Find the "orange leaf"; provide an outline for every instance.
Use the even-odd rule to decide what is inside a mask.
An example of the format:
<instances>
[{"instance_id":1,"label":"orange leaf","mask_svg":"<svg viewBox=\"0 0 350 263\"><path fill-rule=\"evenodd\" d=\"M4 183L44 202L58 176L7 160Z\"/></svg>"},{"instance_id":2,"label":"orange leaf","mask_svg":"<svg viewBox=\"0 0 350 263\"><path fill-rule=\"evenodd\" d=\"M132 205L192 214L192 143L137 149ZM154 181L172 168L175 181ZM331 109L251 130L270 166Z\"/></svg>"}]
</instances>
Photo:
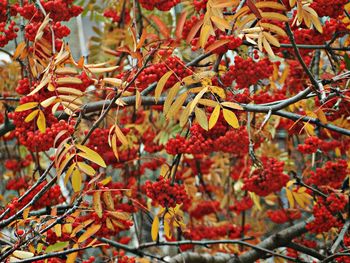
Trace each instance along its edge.
<instances>
[{"instance_id":1,"label":"orange leaf","mask_svg":"<svg viewBox=\"0 0 350 263\"><path fill-rule=\"evenodd\" d=\"M79 237L78 242L79 243L83 242L89 238L93 235L98 232L98 231L101 227L101 224L97 224L99 225L93 225L86 230L84 234Z\"/></svg>"},{"instance_id":2,"label":"orange leaf","mask_svg":"<svg viewBox=\"0 0 350 263\"><path fill-rule=\"evenodd\" d=\"M181 39L182 38L182 34L184 26L186 19L187 14L186 12L182 12L179 17L177 23L175 33L175 35L177 39Z\"/></svg>"},{"instance_id":3,"label":"orange leaf","mask_svg":"<svg viewBox=\"0 0 350 263\"><path fill-rule=\"evenodd\" d=\"M168 27L164 23L159 17L155 15L151 15L150 18L152 19L159 29L160 33L166 38L169 38L170 34Z\"/></svg>"}]
</instances>

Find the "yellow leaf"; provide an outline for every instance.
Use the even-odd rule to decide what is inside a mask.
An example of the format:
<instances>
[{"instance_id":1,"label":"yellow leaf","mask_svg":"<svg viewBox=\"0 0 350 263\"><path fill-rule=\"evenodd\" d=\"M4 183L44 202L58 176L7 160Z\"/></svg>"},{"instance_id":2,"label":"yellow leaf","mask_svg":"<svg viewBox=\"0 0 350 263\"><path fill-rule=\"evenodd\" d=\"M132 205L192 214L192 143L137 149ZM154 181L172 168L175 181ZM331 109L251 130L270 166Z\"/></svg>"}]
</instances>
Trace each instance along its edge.
<instances>
[{"instance_id":1,"label":"yellow leaf","mask_svg":"<svg viewBox=\"0 0 350 263\"><path fill-rule=\"evenodd\" d=\"M71 253L67 255L67 258L66 263L75 263L76 261L77 255L78 257L78 252L73 252L75 253ZM73 249L75 249L79 248L79 245L78 244L74 244L73 247Z\"/></svg>"},{"instance_id":2,"label":"yellow leaf","mask_svg":"<svg viewBox=\"0 0 350 263\"><path fill-rule=\"evenodd\" d=\"M82 182L82 176L79 170L77 169L75 169L72 174L72 185L74 192L79 192L81 190Z\"/></svg>"},{"instance_id":3,"label":"yellow leaf","mask_svg":"<svg viewBox=\"0 0 350 263\"><path fill-rule=\"evenodd\" d=\"M66 242L58 242L54 244L47 247L45 251L47 253L55 252L60 251L61 251L69 245L69 241L64 241Z\"/></svg>"},{"instance_id":4,"label":"yellow leaf","mask_svg":"<svg viewBox=\"0 0 350 263\"><path fill-rule=\"evenodd\" d=\"M221 88L216 86L211 86L210 88L211 92L213 92L219 96L220 98L225 99L226 95L224 89Z\"/></svg>"},{"instance_id":5,"label":"yellow leaf","mask_svg":"<svg viewBox=\"0 0 350 263\"><path fill-rule=\"evenodd\" d=\"M38 128L41 133L45 133L46 129L46 121L44 113L41 111L39 111L39 115L37 119L37 124Z\"/></svg>"},{"instance_id":6,"label":"yellow leaf","mask_svg":"<svg viewBox=\"0 0 350 263\"><path fill-rule=\"evenodd\" d=\"M61 224L56 224L54 227L54 231L57 237L61 237L62 235L62 231Z\"/></svg>"},{"instance_id":7,"label":"yellow leaf","mask_svg":"<svg viewBox=\"0 0 350 263\"><path fill-rule=\"evenodd\" d=\"M104 161L100 155L98 153L91 149L83 145L77 144L76 147L81 151L85 153L81 153L77 154L79 155L85 159L87 159L101 166L102 167L106 167L106 165Z\"/></svg>"},{"instance_id":8,"label":"yellow leaf","mask_svg":"<svg viewBox=\"0 0 350 263\"><path fill-rule=\"evenodd\" d=\"M260 204L260 200L259 196L258 196L254 193L253 192L249 192L249 194L254 204L257 208L257 209L261 211L262 209L261 205Z\"/></svg>"},{"instance_id":9,"label":"yellow leaf","mask_svg":"<svg viewBox=\"0 0 350 263\"><path fill-rule=\"evenodd\" d=\"M56 89L58 93L65 94L69 94L79 96L81 96L85 94L81 91L77 89L66 87L59 87Z\"/></svg>"},{"instance_id":10,"label":"yellow leaf","mask_svg":"<svg viewBox=\"0 0 350 263\"><path fill-rule=\"evenodd\" d=\"M116 139L116 134L113 134L111 144L112 149L114 154L117 159L118 161L119 159L119 158Z\"/></svg>"},{"instance_id":11,"label":"yellow leaf","mask_svg":"<svg viewBox=\"0 0 350 263\"><path fill-rule=\"evenodd\" d=\"M231 126L236 129L240 128L238 120L236 116L232 111L225 109L223 109L223 114L224 118L230 126Z\"/></svg>"},{"instance_id":12,"label":"yellow leaf","mask_svg":"<svg viewBox=\"0 0 350 263\"><path fill-rule=\"evenodd\" d=\"M270 23L260 23L260 26L264 28L264 29L268 29L268 30L277 34L281 36L287 36L286 32L280 27Z\"/></svg>"},{"instance_id":13,"label":"yellow leaf","mask_svg":"<svg viewBox=\"0 0 350 263\"><path fill-rule=\"evenodd\" d=\"M40 103L41 106L46 108L47 107L49 106L55 101L56 97L57 96L53 96L45 100Z\"/></svg>"},{"instance_id":14,"label":"yellow leaf","mask_svg":"<svg viewBox=\"0 0 350 263\"><path fill-rule=\"evenodd\" d=\"M261 12L261 16L266 19L276 20L286 22L289 20L288 17L282 14L274 12Z\"/></svg>"},{"instance_id":15,"label":"yellow leaf","mask_svg":"<svg viewBox=\"0 0 350 263\"><path fill-rule=\"evenodd\" d=\"M223 102L220 104L224 107L227 107L233 109L239 110L243 110L243 109L239 104L232 102Z\"/></svg>"},{"instance_id":16,"label":"yellow leaf","mask_svg":"<svg viewBox=\"0 0 350 263\"><path fill-rule=\"evenodd\" d=\"M111 66L113 67L101 68L91 68L87 69L92 73L97 74L103 73L112 72L118 69L120 67L118 66Z\"/></svg>"},{"instance_id":17,"label":"yellow leaf","mask_svg":"<svg viewBox=\"0 0 350 263\"><path fill-rule=\"evenodd\" d=\"M27 207L25 210L24 208L23 215L23 219L27 219L29 215L30 209L31 211L31 206Z\"/></svg>"},{"instance_id":18,"label":"yellow leaf","mask_svg":"<svg viewBox=\"0 0 350 263\"><path fill-rule=\"evenodd\" d=\"M199 42L201 47L204 48L207 43L207 41L209 37L211 31L213 30L211 24L204 24L201 29Z\"/></svg>"},{"instance_id":19,"label":"yellow leaf","mask_svg":"<svg viewBox=\"0 0 350 263\"><path fill-rule=\"evenodd\" d=\"M126 137L121 130L117 125L113 126L115 127L115 133L122 144L126 146L128 145L128 141Z\"/></svg>"},{"instance_id":20,"label":"yellow leaf","mask_svg":"<svg viewBox=\"0 0 350 263\"><path fill-rule=\"evenodd\" d=\"M295 201L294 200L293 195L291 191L292 190L286 189L286 195L290 205L290 208L294 208Z\"/></svg>"},{"instance_id":21,"label":"yellow leaf","mask_svg":"<svg viewBox=\"0 0 350 263\"><path fill-rule=\"evenodd\" d=\"M293 192L293 196L295 199L295 200L301 208L305 208L305 204L303 198L301 198L301 195L299 193Z\"/></svg>"},{"instance_id":22,"label":"yellow leaf","mask_svg":"<svg viewBox=\"0 0 350 263\"><path fill-rule=\"evenodd\" d=\"M166 99L164 103L163 110L164 114L167 114L172 103L180 88L181 84L182 83L178 82L169 90L168 96L167 94Z\"/></svg>"},{"instance_id":23,"label":"yellow leaf","mask_svg":"<svg viewBox=\"0 0 350 263\"><path fill-rule=\"evenodd\" d=\"M167 238L171 238L172 235L170 227L168 220L164 220L164 233Z\"/></svg>"},{"instance_id":24,"label":"yellow leaf","mask_svg":"<svg viewBox=\"0 0 350 263\"><path fill-rule=\"evenodd\" d=\"M167 81L173 73L173 71L169 71L163 75L158 82L155 90L155 99L156 103L157 103L160 96Z\"/></svg>"},{"instance_id":25,"label":"yellow leaf","mask_svg":"<svg viewBox=\"0 0 350 263\"><path fill-rule=\"evenodd\" d=\"M114 212L108 212L108 214L109 214L115 218L117 219L126 221L130 219L130 214L126 212L112 211Z\"/></svg>"},{"instance_id":26,"label":"yellow leaf","mask_svg":"<svg viewBox=\"0 0 350 263\"><path fill-rule=\"evenodd\" d=\"M271 33L266 32L262 32L264 36L267 40L268 42L277 47L280 47L280 44L277 38L270 34Z\"/></svg>"},{"instance_id":27,"label":"yellow leaf","mask_svg":"<svg viewBox=\"0 0 350 263\"><path fill-rule=\"evenodd\" d=\"M82 80L76 77L61 77L63 78L58 78L56 81L56 82L58 85L73 84L81 84L83 83Z\"/></svg>"},{"instance_id":28,"label":"yellow leaf","mask_svg":"<svg viewBox=\"0 0 350 263\"><path fill-rule=\"evenodd\" d=\"M25 119L24 121L26 122L30 122L31 121L36 117L39 112L39 110L35 110L29 114Z\"/></svg>"},{"instance_id":29,"label":"yellow leaf","mask_svg":"<svg viewBox=\"0 0 350 263\"><path fill-rule=\"evenodd\" d=\"M196 119L199 124L204 130L208 130L208 121L207 116L204 110L201 109L197 107L195 109L195 113Z\"/></svg>"},{"instance_id":30,"label":"yellow leaf","mask_svg":"<svg viewBox=\"0 0 350 263\"><path fill-rule=\"evenodd\" d=\"M273 57L275 56L273 51L269 43L266 39L267 38L264 38L262 39L264 48L267 52L269 55L269 56Z\"/></svg>"},{"instance_id":31,"label":"yellow leaf","mask_svg":"<svg viewBox=\"0 0 350 263\"><path fill-rule=\"evenodd\" d=\"M107 217L106 220L106 224L107 228L113 231L115 231L114 225L113 224L110 218Z\"/></svg>"},{"instance_id":32,"label":"yellow leaf","mask_svg":"<svg viewBox=\"0 0 350 263\"><path fill-rule=\"evenodd\" d=\"M78 74L78 72L75 68L69 67L63 67L59 68L56 68L55 73L58 74L66 75L69 74Z\"/></svg>"},{"instance_id":33,"label":"yellow leaf","mask_svg":"<svg viewBox=\"0 0 350 263\"><path fill-rule=\"evenodd\" d=\"M101 199L101 193L102 192L98 191L93 194L93 206L94 210L100 219L103 215L103 211Z\"/></svg>"},{"instance_id":34,"label":"yellow leaf","mask_svg":"<svg viewBox=\"0 0 350 263\"><path fill-rule=\"evenodd\" d=\"M35 89L28 94L29 96L34 94L36 93L49 83L49 78L50 77L46 76Z\"/></svg>"},{"instance_id":35,"label":"yellow leaf","mask_svg":"<svg viewBox=\"0 0 350 263\"><path fill-rule=\"evenodd\" d=\"M33 257L35 255L32 252L26 251L15 250L12 255L20 259L25 259Z\"/></svg>"},{"instance_id":36,"label":"yellow leaf","mask_svg":"<svg viewBox=\"0 0 350 263\"><path fill-rule=\"evenodd\" d=\"M151 231L152 240L155 241L157 240L159 229L159 220L158 216L155 216L153 220Z\"/></svg>"},{"instance_id":37,"label":"yellow leaf","mask_svg":"<svg viewBox=\"0 0 350 263\"><path fill-rule=\"evenodd\" d=\"M70 236L71 237L75 237L77 233L94 222L96 220L92 219L89 219L79 224L78 225L78 226L74 228Z\"/></svg>"},{"instance_id":38,"label":"yellow leaf","mask_svg":"<svg viewBox=\"0 0 350 263\"><path fill-rule=\"evenodd\" d=\"M122 85L122 83L123 83L121 79L113 78L103 78L102 82L118 87Z\"/></svg>"},{"instance_id":39,"label":"yellow leaf","mask_svg":"<svg viewBox=\"0 0 350 263\"><path fill-rule=\"evenodd\" d=\"M189 118L190 112L190 108L191 104L189 103L182 112L180 117L180 121L179 123L182 128L187 122Z\"/></svg>"},{"instance_id":40,"label":"yellow leaf","mask_svg":"<svg viewBox=\"0 0 350 263\"><path fill-rule=\"evenodd\" d=\"M178 112L183 105L186 100L187 96L187 95L186 91L185 93L181 94L175 101L170 108L166 116L167 119L169 119L178 113Z\"/></svg>"},{"instance_id":41,"label":"yellow leaf","mask_svg":"<svg viewBox=\"0 0 350 263\"><path fill-rule=\"evenodd\" d=\"M79 237L78 242L78 243L82 243L83 242L89 238L93 235L98 232L98 231L101 227L101 224L96 224L98 225L93 225L88 228L84 233L84 234Z\"/></svg>"},{"instance_id":42,"label":"yellow leaf","mask_svg":"<svg viewBox=\"0 0 350 263\"><path fill-rule=\"evenodd\" d=\"M96 175L95 174L96 172L94 168L93 168L89 165L83 162L78 162L77 164L80 170L86 174L90 176Z\"/></svg>"},{"instance_id":43,"label":"yellow leaf","mask_svg":"<svg viewBox=\"0 0 350 263\"><path fill-rule=\"evenodd\" d=\"M225 29L231 30L231 26L229 22L223 18L222 18L215 16L211 16L211 20L213 21L217 28L221 30L221 31L225 31Z\"/></svg>"},{"instance_id":44,"label":"yellow leaf","mask_svg":"<svg viewBox=\"0 0 350 263\"><path fill-rule=\"evenodd\" d=\"M16 60L21 54L26 47L26 43L24 42L22 42L18 44L16 49L13 55L13 59Z\"/></svg>"},{"instance_id":45,"label":"yellow leaf","mask_svg":"<svg viewBox=\"0 0 350 263\"><path fill-rule=\"evenodd\" d=\"M26 103L18 106L15 110L17 112L25 111L33 108L37 106L38 106L38 102L28 102L30 103Z\"/></svg>"},{"instance_id":46,"label":"yellow leaf","mask_svg":"<svg viewBox=\"0 0 350 263\"><path fill-rule=\"evenodd\" d=\"M199 104L210 107L217 107L215 106L219 104L215 101L208 99L201 99L198 101L198 105Z\"/></svg>"},{"instance_id":47,"label":"yellow leaf","mask_svg":"<svg viewBox=\"0 0 350 263\"><path fill-rule=\"evenodd\" d=\"M318 119L322 122L320 123L327 124L328 122L327 118L322 109L320 109L316 112Z\"/></svg>"},{"instance_id":48,"label":"yellow leaf","mask_svg":"<svg viewBox=\"0 0 350 263\"><path fill-rule=\"evenodd\" d=\"M312 136L315 136L314 128L313 125L312 125L309 123L305 123L304 127L307 133Z\"/></svg>"},{"instance_id":49,"label":"yellow leaf","mask_svg":"<svg viewBox=\"0 0 350 263\"><path fill-rule=\"evenodd\" d=\"M111 192L110 191L106 191L102 193L103 200L108 209L113 211L114 209L115 211L114 204L114 203Z\"/></svg>"},{"instance_id":50,"label":"yellow leaf","mask_svg":"<svg viewBox=\"0 0 350 263\"><path fill-rule=\"evenodd\" d=\"M220 104L216 105L209 119L209 129L212 129L215 125L219 117L220 113L220 105L218 105Z\"/></svg>"},{"instance_id":51,"label":"yellow leaf","mask_svg":"<svg viewBox=\"0 0 350 263\"><path fill-rule=\"evenodd\" d=\"M76 163L73 163L67 170L64 180L64 184L66 185L67 184L72 173L76 166ZM59 176L61 175L59 174L58 174Z\"/></svg>"},{"instance_id":52,"label":"yellow leaf","mask_svg":"<svg viewBox=\"0 0 350 263\"><path fill-rule=\"evenodd\" d=\"M208 87L203 88L199 93L198 93L190 104L189 113L190 115L194 109L194 108L197 104L199 100L200 99L201 99L204 94L208 91Z\"/></svg>"},{"instance_id":53,"label":"yellow leaf","mask_svg":"<svg viewBox=\"0 0 350 263\"><path fill-rule=\"evenodd\" d=\"M280 10L286 10L286 7L283 5L279 3L271 1L265 1L263 2L259 2L255 4L257 8L268 8Z\"/></svg>"}]
</instances>

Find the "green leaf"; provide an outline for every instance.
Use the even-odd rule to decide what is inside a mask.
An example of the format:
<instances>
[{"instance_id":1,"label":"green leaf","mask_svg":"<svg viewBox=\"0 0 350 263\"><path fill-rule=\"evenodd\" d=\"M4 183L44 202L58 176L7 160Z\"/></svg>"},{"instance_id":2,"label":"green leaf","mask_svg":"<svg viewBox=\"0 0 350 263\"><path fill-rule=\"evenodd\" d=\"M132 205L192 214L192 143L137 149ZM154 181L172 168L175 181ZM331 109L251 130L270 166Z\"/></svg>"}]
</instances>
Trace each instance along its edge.
<instances>
[{"instance_id":1,"label":"green leaf","mask_svg":"<svg viewBox=\"0 0 350 263\"><path fill-rule=\"evenodd\" d=\"M67 242L58 242L54 244L47 247L45 251L47 253L53 252L60 251L67 247L69 245L69 241L65 241Z\"/></svg>"}]
</instances>

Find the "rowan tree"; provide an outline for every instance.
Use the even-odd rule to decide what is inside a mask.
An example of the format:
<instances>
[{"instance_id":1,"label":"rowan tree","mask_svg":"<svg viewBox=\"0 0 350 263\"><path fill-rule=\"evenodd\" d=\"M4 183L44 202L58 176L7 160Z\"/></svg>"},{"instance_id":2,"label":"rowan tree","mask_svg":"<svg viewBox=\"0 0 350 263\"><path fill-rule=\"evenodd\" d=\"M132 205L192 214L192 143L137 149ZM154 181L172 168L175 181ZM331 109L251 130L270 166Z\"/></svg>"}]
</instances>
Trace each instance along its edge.
<instances>
[{"instance_id":1,"label":"rowan tree","mask_svg":"<svg viewBox=\"0 0 350 263\"><path fill-rule=\"evenodd\" d=\"M130 0L108 1L80 0L0 0L0 52L10 58L0 62L0 135L1 153L0 262L7 262L243 262L350 262L350 220L348 164L350 125L349 54L350 4L345 0L326 1L322 0ZM78 44L68 38L83 19L94 21L94 35L84 44L80 26L80 46L88 48L88 53L78 58L72 50L79 49Z\"/></svg>"}]
</instances>

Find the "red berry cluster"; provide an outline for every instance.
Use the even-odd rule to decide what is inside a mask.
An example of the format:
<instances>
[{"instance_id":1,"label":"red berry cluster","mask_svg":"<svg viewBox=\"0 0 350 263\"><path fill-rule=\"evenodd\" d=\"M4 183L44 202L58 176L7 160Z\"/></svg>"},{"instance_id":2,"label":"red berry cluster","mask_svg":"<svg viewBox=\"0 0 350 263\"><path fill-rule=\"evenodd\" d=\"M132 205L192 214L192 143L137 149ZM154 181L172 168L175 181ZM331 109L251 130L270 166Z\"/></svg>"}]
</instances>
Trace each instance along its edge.
<instances>
[{"instance_id":1,"label":"red berry cluster","mask_svg":"<svg viewBox=\"0 0 350 263\"><path fill-rule=\"evenodd\" d=\"M315 136L311 136L313 137L309 137L306 139L305 140L304 144L302 144L298 145L298 150L303 153L306 154L308 154L315 153L319 147L319 145L321 141L322 140Z\"/></svg>"},{"instance_id":2,"label":"red berry cluster","mask_svg":"<svg viewBox=\"0 0 350 263\"><path fill-rule=\"evenodd\" d=\"M16 38L17 37L17 33L19 29L16 27L16 23L13 21L11 21L7 27L7 22L0 22L0 47L3 47L8 44L8 42Z\"/></svg>"},{"instance_id":3,"label":"red berry cluster","mask_svg":"<svg viewBox=\"0 0 350 263\"><path fill-rule=\"evenodd\" d=\"M57 22L52 25L52 28L54 32L55 38L57 38L61 39L69 35L70 34L70 30L67 26L63 25L59 22ZM40 22L33 22L29 24L28 24L25 29L26 33L25 35L28 40L30 41L34 41L38 30L40 27L42 23ZM44 35L43 36L46 40L50 41L52 40L51 29L46 28L44 31Z\"/></svg>"},{"instance_id":4,"label":"red berry cluster","mask_svg":"<svg viewBox=\"0 0 350 263\"><path fill-rule=\"evenodd\" d=\"M260 196L266 196L273 192L280 191L282 187L284 187L289 180L289 176L283 172L284 166L284 162L277 161L276 159L272 158L263 157L261 160L263 164L263 168L259 168L253 171L252 175L248 177L244 178L244 185L242 189L250 191L255 193Z\"/></svg>"},{"instance_id":5,"label":"red berry cluster","mask_svg":"<svg viewBox=\"0 0 350 263\"><path fill-rule=\"evenodd\" d=\"M46 207L48 207L59 204L65 201L64 197L61 194L61 190L59 186L55 185L48 190L32 207L35 210ZM21 209L23 207L34 198L34 197L46 184L46 182L44 182L39 185L29 194L23 199L20 201L18 201L18 198L14 198L7 206L10 210L10 212L8 216L15 214L17 210ZM23 187L23 185L15 185L14 186L13 181L9 181L10 185L7 186L8 189ZM27 183L25 183L26 185L25 189L29 188L31 186ZM23 180L20 182L23 183Z\"/></svg>"},{"instance_id":6,"label":"red berry cluster","mask_svg":"<svg viewBox=\"0 0 350 263\"><path fill-rule=\"evenodd\" d=\"M175 83L179 81L183 78L187 76L193 74L190 68L186 67L184 63L177 57L173 56L168 58L163 62L157 63L151 65L141 72L141 73L137 78L135 86L141 91L148 87L151 84L160 80L161 77L167 72L171 70L173 73L167 81L165 87L165 89L172 87ZM127 81L130 81L134 77L131 73ZM125 72L117 76L119 78L123 78Z\"/></svg>"},{"instance_id":7,"label":"red berry cluster","mask_svg":"<svg viewBox=\"0 0 350 263\"><path fill-rule=\"evenodd\" d=\"M7 182L6 187L7 190L14 190L20 192L20 190L27 189L28 187L28 183L26 179L28 177L24 176L22 177L11 179Z\"/></svg>"},{"instance_id":8,"label":"red berry cluster","mask_svg":"<svg viewBox=\"0 0 350 263\"><path fill-rule=\"evenodd\" d=\"M324 16L328 16L332 18L336 18L341 15L342 15L344 9L344 5L349 1L345 0L335 0L331 1L325 0L315 0L311 3L310 7L314 9L320 17Z\"/></svg>"},{"instance_id":9,"label":"red berry cluster","mask_svg":"<svg viewBox=\"0 0 350 263\"><path fill-rule=\"evenodd\" d=\"M340 187L347 174L347 170L348 166L347 162L344 160L340 159L339 161L333 162L329 161L325 163L324 167L320 168L316 168L316 172L312 171L311 170L310 177L305 181L309 184L313 184L320 187L320 186L331 187L336 189Z\"/></svg>"},{"instance_id":10,"label":"red berry cluster","mask_svg":"<svg viewBox=\"0 0 350 263\"><path fill-rule=\"evenodd\" d=\"M28 78L24 78L20 80L19 80L18 84L16 88L16 92L21 95L28 95L26 94L30 93L30 83Z\"/></svg>"},{"instance_id":11,"label":"red berry cluster","mask_svg":"<svg viewBox=\"0 0 350 263\"><path fill-rule=\"evenodd\" d=\"M93 149L102 156L107 165L113 165L115 166L122 165L127 161L135 159L138 153L138 148L136 147L130 149L118 150L119 161L115 156L112 149L109 145L108 141L109 129L105 129L97 128L93 132L89 139L87 146L92 149ZM130 128L120 128L124 135L126 135L130 132ZM121 142L117 139L117 147L121 146Z\"/></svg>"},{"instance_id":12,"label":"red berry cluster","mask_svg":"<svg viewBox=\"0 0 350 263\"><path fill-rule=\"evenodd\" d=\"M234 212L238 215L242 212L248 210L253 207L253 203L254 204L252 200L249 196L245 196L240 200L236 200L234 204L235 205L230 206L229 209Z\"/></svg>"},{"instance_id":13,"label":"red berry cluster","mask_svg":"<svg viewBox=\"0 0 350 263\"><path fill-rule=\"evenodd\" d=\"M333 193L328 196L326 200L319 198L317 204L313 208L313 214L315 219L311 222L306 225L306 228L311 232L316 233L320 233L329 231L333 227L341 227L343 223L341 220L336 217L336 213L343 212L348 202L347 198L343 195L340 195Z\"/></svg>"},{"instance_id":14,"label":"red berry cluster","mask_svg":"<svg viewBox=\"0 0 350 263\"><path fill-rule=\"evenodd\" d=\"M233 224L226 223L222 223L216 226L209 226L201 225L193 227L189 226L188 225L188 229L184 232L184 237L191 240L212 239L218 239L226 237L232 239L240 237L243 231L244 231L244 233L250 229L250 225L245 225L243 230L241 226L237 226Z\"/></svg>"},{"instance_id":15,"label":"red berry cluster","mask_svg":"<svg viewBox=\"0 0 350 263\"><path fill-rule=\"evenodd\" d=\"M129 10L125 10L122 15L117 15L119 14L115 11L117 10L110 9L108 9L104 11L103 15L106 17L111 18L113 23L117 23L124 22L126 24L128 24L131 20L131 18Z\"/></svg>"},{"instance_id":16,"label":"red berry cluster","mask_svg":"<svg viewBox=\"0 0 350 263\"><path fill-rule=\"evenodd\" d=\"M140 168L140 174L144 174L144 169L148 169L154 171L156 171L162 164L166 163L166 161L165 159L160 157L161 158L156 158L142 164Z\"/></svg>"},{"instance_id":17,"label":"red berry cluster","mask_svg":"<svg viewBox=\"0 0 350 263\"><path fill-rule=\"evenodd\" d=\"M83 8L77 5L73 5L74 0L49 0L47 1L41 1L42 6L46 12L46 13L50 14L50 18L55 22L58 21L67 21L74 17L78 16L83 10ZM37 22L42 21L44 17L42 13L35 5L32 1L25 0L23 6L17 6L17 10L20 15L29 20L33 22Z\"/></svg>"},{"instance_id":18,"label":"red berry cluster","mask_svg":"<svg viewBox=\"0 0 350 263\"><path fill-rule=\"evenodd\" d=\"M192 210L190 212L190 216L197 219L200 219L207 215L214 213L220 210L220 203L217 201L202 201Z\"/></svg>"},{"instance_id":19,"label":"red berry cluster","mask_svg":"<svg viewBox=\"0 0 350 263\"><path fill-rule=\"evenodd\" d=\"M182 38L185 39L186 39L189 33L193 27L199 20L204 18L204 14L202 14L198 17L199 16L191 16L191 18L190 19L185 21L184 27L182 33ZM197 34L193 37L199 37L199 32L197 32Z\"/></svg>"},{"instance_id":20,"label":"red berry cluster","mask_svg":"<svg viewBox=\"0 0 350 263\"><path fill-rule=\"evenodd\" d=\"M298 150L303 153L305 154L309 154L314 153L319 149L323 151L324 152L328 152L342 146L340 142L336 140L328 141L321 140L321 139L315 136L314 136L306 138L303 144L298 145Z\"/></svg>"},{"instance_id":21,"label":"red berry cluster","mask_svg":"<svg viewBox=\"0 0 350 263\"><path fill-rule=\"evenodd\" d=\"M207 5L208 0L193 0L193 4L196 11L199 12L202 10L205 10Z\"/></svg>"},{"instance_id":22,"label":"red berry cluster","mask_svg":"<svg viewBox=\"0 0 350 263\"><path fill-rule=\"evenodd\" d=\"M220 40L225 40L229 41L228 43L217 48L211 51L214 53L217 54L223 54L227 52L229 50L233 50L239 47L242 43L242 39L238 37L236 37L232 35L227 35L225 34L221 31L217 31L217 32L216 36L210 36L208 39L206 44L204 48L206 49L207 48L211 45ZM192 49L194 51L199 49L199 37L195 38L191 41Z\"/></svg>"},{"instance_id":23,"label":"red berry cluster","mask_svg":"<svg viewBox=\"0 0 350 263\"><path fill-rule=\"evenodd\" d=\"M146 181L145 185L146 195L152 199L153 204L159 203L163 207L174 207L178 204L188 203L190 200L187 194L184 186L176 183L172 184L170 179L165 179L161 177L155 182Z\"/></svg>"},{"instance_id":24,"label":"red berry cluster","mask_svg":"<svg viewBox=\"0 0 350 263\"><path fill-rule=\"evenodd\" d=\"M115 256L117 260L116 262L121 263L135 263L136 261L137 260L133 257L126 256L124 251L114 251L113 254L114 258Z\"/></svg>"},{"instance_id":25,"label":"red berry cluster","mask_svg":"<svg viewBox=\"0 0 350 263\"><path fill-rule=\"evenodd\" d=\"M222 83L226 86L231 86L234 80L236 83L236 89L248 88L252 85L256 84L259 80L267 78L272 74L273 70L273 66L269 59L265 58L255 63L252 58L244 59L242 57L236 56L234 61L234 65L231 65L226 73L221 77Z\"/></svg>"},{"instance_id":26,"label":"red berry cluster","mask_svg":"<svg viewBox=\"0 0 350 263\"><path fill-rule=\"evenodd\" d=\"M145 151L149 153L153 153L161 151L164 147L164 145L160 144L155 141L155 138L157 134L151 129L147 129L143 134L142 137L142 141L145 147L144 148Z\"/></svg>"},{"instance_id":27,"label":"red berry cluster","mask_svg":"<svg viewBox=\"0 0 350 263\"><path fill-rule=\"evenodd\" d=\"M168 141L165 148L168 154L188 153L189 154L209 154L213 152L224 152L231 153L236 156L242 156L248 152L249 139L245 126L238 129L231 129L221 115L215 126L210 131L206 131L197 124L194 124L190 129L191 135L189 139L187 139L178 135L174 138ZM240 144L235 143L240 140Z\"/></svg>"},{"instance_id":28,"label":"red berry cluster","mask_svg":"<svg viewBox=\"0 0 350 263\"><path fill-rule=\"evenodd\" d=\"M25 159L21 160L13 159L8 159L6 160L4 165L6 169L11 170L15 172L17 172L26 167L30 165L32 161L32 157L30 154L26 156Z\"/></svg>"},{"instance_id":29,"label":"red berry cluster","mask_svg":"<svg viewBox=\"0 0 350 263\"><path fill-rule=\"evenodd\" d=\"M156 8L161 11L168 11L173 7L179 3L180 3L180 0L141 0L139 1L142 7L148 10L152 10L155 8Z\"/></svg>"},{"instance_id":30,"label":"red berry cluster","mask_svg":"<svg viewBox=\"0 0 350 263\"><path fill-rule=\"evenodd\" d=\"M301 212L298 210L289 210L281 209L279 210L269 210L267 211L267 215L272 222L279 224L283 224L287 222L289 222L293 220L300 219L301 217Z\"/></svg>"}]
</instances>

